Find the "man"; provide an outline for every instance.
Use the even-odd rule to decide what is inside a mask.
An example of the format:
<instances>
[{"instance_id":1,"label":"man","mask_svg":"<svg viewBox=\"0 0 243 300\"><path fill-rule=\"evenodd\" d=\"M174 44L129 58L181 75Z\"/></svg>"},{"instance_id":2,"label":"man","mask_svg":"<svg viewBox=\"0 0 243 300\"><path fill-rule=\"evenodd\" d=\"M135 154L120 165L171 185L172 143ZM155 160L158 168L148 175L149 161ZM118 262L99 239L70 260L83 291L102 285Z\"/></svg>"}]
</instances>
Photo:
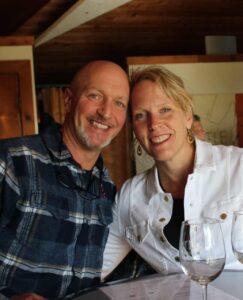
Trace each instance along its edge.
<instances>
[{"instance_id":1,"label":"man","mask_svg":"<svg viewBox=\"0 0 243 300\"><path fill-rule=\"evenodd\" d=\"M193 117L192 131L195 137L201 140L206 141L206 134L202 124L201 121L200 117L196 114L194 114Z\"/></svg>"},{"instance_id":2,"label":"man","mask_svg":"<svg viewBox=\"0 0 243 300\"><path fill-rule=\"evenodd\" d=\"M43 129L39 135L18 138L1 141L0 146L0 203L1 207L0 224L0 293L14 300L31 299L60 298L66 295L99 283L104 249L108 234L108 226L112 221L112 212L111 207L115 191L115 187L109 177L100 155L101 150L116 136L125 123L129 94L129 85L126 73L116 64L106 61L96 61L88 64L76 74L65 96L65 104L66 114L63 126L59 128L55 123Z\"/></svg>"}]
</instances>

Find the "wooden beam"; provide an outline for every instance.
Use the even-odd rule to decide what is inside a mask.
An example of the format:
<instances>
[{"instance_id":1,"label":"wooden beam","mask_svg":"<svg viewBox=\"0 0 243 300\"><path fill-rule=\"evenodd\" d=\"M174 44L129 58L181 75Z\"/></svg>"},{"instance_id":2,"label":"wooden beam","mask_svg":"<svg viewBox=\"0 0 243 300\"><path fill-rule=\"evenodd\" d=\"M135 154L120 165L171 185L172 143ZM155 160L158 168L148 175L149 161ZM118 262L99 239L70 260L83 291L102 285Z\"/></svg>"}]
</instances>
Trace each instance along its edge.
<instances>
[{"instance_id":1,"label":"wooden beam","mask_svg":"<svg viewBox=\"0 0 243 300\"><path fill-rule=\"evenodd\" d=\"M126 3L132 1L130 0L79 0L45 31L39 36L36 40L35 46L38 46L64 33L93 19Z\"/></svg>"}]
</instances>

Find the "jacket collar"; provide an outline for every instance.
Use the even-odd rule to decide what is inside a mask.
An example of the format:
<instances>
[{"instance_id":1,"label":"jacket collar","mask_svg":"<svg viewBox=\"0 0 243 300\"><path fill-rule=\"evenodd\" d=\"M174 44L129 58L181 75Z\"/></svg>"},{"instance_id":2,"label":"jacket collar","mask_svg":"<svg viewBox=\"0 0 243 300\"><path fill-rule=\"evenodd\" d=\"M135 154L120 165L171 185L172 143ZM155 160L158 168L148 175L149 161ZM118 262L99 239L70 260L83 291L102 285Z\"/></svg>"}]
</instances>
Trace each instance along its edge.
<instances>
[{"instance_id":1,"label":"jacket collar","mask_svg":"<svg viewBox=\"0 0 243 300\"><path fill-rule=\"evenodd\" d=\"M158 171L156 167L157 166L154 166L146 172L145 173L144 175L147 176L145 191L146 197L148 200L152 198L154 195L159 194L163 194L164 192L160 185L159 180Z\"/></svg>"},{"instance_id":2,"label":"jacket collar","mask_svg":"<svg viewBox=\"0 0 243 300\"><path fill-rule=\"evenodd\" d=\"M203 169L203 170L207 169L216 170L216 165L213 152L213 145L210 143L196 139L196 147L195 162L194 171L198 171Z\"/></svg>"},{"instance_id":3,"label":"jacket collar","mask_svg":"<svg viewBox=\"0 0 243 300\"><path fill-rule=\"evenodd\" d=\"M196 146L195 163L194 170L195 172L199 172L201 170L209 169L216 170L216 165L213 153L213 145L210 143L196 139L195 138ZM147 199L151 199L154 195L159 194L163 194L165 193L161 187L159 181L158 171L155 165L153 167L144 173L144 177L145 175L147 177L145 191L146 197Z\"/></svg>"}]
</instances>

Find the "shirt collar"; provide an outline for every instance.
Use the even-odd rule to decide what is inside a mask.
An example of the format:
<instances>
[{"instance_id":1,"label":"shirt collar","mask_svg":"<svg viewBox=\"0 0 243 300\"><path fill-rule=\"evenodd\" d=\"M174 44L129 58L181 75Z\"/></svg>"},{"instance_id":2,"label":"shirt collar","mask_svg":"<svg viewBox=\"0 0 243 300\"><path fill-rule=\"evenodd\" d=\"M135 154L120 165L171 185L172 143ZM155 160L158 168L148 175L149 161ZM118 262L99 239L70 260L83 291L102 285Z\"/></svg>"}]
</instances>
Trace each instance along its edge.
<instances>
[{"instance_id":1,"label":"shirt collar","mask_svg":"<svg viewBox=\"0 0 243 300\"><path fill-rule=\"evenodd\" d=\"M50 120L47 126L43 127L43 128L40 132L41 137L45 146L52 157L53 158L58 160L59 161L61 160L72 159L72 156L62 139L61 125L57 123L56 123L52 120ZM92 167L94 175L98 172L105 172L106 170L104 166L102 157L100 156L99 156L93 168Z\"/></svg>"}]
</instances>

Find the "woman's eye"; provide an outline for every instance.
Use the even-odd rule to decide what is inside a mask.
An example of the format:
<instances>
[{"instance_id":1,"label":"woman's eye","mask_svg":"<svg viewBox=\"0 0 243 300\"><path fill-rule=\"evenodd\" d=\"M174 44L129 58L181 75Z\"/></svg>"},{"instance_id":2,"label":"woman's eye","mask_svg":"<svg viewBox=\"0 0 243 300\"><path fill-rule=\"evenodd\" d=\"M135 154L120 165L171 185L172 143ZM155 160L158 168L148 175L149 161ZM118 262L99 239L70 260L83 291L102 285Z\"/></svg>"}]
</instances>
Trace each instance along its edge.
<instances>
[{"instance_id":1,"label":"woman's eye","mask_svg":"<svg viewBox=\"0 0 243 300\"><path fill-rule=\"evenodd\" d=\"M161 109L161 113L166 113L171 111L171 108L167 107L165 107Z\"/></svg>"},{"instance_id":2,"label":"woman's eye","mask_svg":"<svg viewBox=\"0 0 243 300\"><path fill-rule=\"evenodd\" d=\"M116 105L120 108L126 109L127 107L127 105L123 102L119 100L117 100L116 103Z\"/></svg>"},{"instance_id":3,"label":"woman's eye","mask_svg":"<svg viewBox=\"0 0 243 300\"><path fill-rule=\"evenodd\" d=\"M136 114L135 114L133 118L135 119L133 120L141 120L145 119L145 114L143 113L138 113Z\"/></svg>"}]
</instances>

